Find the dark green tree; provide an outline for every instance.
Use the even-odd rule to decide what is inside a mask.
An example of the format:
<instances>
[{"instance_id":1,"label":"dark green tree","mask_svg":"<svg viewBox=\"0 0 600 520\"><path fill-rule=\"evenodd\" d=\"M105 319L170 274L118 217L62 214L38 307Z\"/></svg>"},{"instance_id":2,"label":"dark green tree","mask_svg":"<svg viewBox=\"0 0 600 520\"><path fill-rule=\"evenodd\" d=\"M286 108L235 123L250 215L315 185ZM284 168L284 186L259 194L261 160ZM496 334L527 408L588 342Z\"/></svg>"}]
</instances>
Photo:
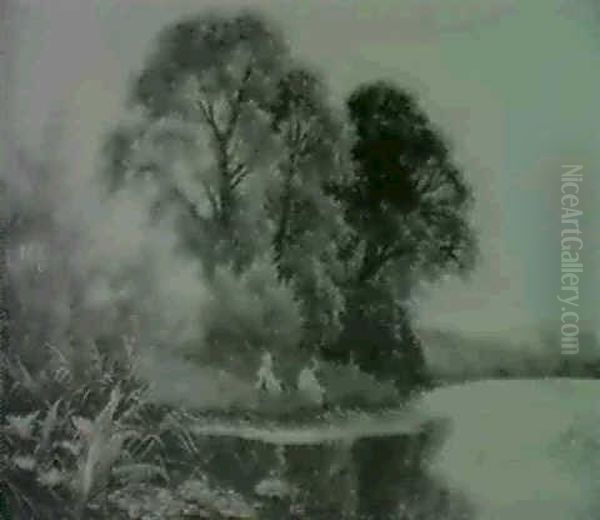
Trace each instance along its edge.
<instances>
[{"instance_id":1,"label":"dark green tree","mask_svg":"<svg viewBox=\"0 0 600 520\"><path fill-rule=\"evenodd\" d=\"M368 282L377 278L387 267L396 265L400 259L406 267L433 278L449 271L467 271L473 264L475 249L473 232L467 217L472 199L471 190L462 172L452 159L447 143L416 102L413 96L389 83L379 82L359 87L350 97L347 104L351 121L356 131L357 140L352 152L357 172L355 183L344 193L348 218L355 230L363 251L357 281Z\"/></svg>"},{"instance_id":2,"label":"dark green tree","mask_svg":"<svg viewBox=\"0 0 600 520\"><path fill-rule=\"evenodd\" d=\"M376 82L361 86L350 95L347 104L350 120L356 133L352 156L357 174L349 187L335 189L345 206L346 217L352 229L352 238L344 258L353 265L347 286L347 308L344 331L340 339L328 352L331 357L345 359L351 356L366 370L395 378L403 386L411 386L424 379L424 361L419 342L410 324L410 298L416 283L424 278L434 280L444 273L467 273L474 263L476 250L474 234L467 216L473 196L461 170L453 160L447 143L417 103L414 96L390 83Z\"/></svg>"}]
</instances>

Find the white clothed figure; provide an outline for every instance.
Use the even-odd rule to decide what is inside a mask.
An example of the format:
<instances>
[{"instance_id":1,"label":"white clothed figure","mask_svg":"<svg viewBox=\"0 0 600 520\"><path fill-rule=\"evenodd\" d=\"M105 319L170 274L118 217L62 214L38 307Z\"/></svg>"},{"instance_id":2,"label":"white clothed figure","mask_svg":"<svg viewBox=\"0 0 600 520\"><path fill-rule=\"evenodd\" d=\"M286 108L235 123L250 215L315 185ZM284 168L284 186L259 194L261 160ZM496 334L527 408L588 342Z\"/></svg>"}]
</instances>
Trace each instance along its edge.
<instances>
[{"instance_id":1,"label":"white clothed figure","mask_svg":"<svg viewBox=\"0 0 600 520\"><path fill-rule=\"evenodd\" d=\"M308 400L312 403L321 406L324 400L323 397L325 392L316 375L316 371L318 370L318 361L313 357L309 366L304 367L299 373L297 381L297 387L300 393Z\"/></svg>"},{"instance_id":2,"label":"white clothed figure","mask_svg":"<svg viewBox=\"0 0 600 520\"><path fill-rule=\"evenodd\" d=\"M257 380L255 385L258 390L265 391L270 395L278 395L282 392L281 383L274 374L273 365L273 360L270 352L267 351L263 353L261 360L261 364L257 372Z\"/></svg>"}]
</instances>

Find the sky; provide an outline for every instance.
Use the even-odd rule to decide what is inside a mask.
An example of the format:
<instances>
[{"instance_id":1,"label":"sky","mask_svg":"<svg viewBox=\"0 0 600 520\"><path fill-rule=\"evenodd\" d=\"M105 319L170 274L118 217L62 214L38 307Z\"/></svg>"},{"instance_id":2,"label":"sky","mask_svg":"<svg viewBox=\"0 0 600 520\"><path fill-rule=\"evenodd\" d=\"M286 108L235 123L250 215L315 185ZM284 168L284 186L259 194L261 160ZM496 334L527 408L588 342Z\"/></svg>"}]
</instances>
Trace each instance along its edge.
<instances>
[{"instance_id":1,"label":"sky","mask_svg":"<svg viewBox=\"0 0 600 520\"><path fill-rule=\"evenodd\" d=\"M251 2L220 0L10 0L6 23L11 60L10 81L12 96L10 123L19 144L30 149L41 145L48 118L56 113L66 117L65 145L68 168L78 175L93 175L102 136L119 122L128 81L141 66L157 32L164 24L217 5L226 10L254 6L282 26L295 55L320 69L330 87L333 100L339 101L361 82L384 78L415 90L428 113L451 141L457 159L476 192L473 222L480 237L481 259L468 281L451 279L423 289L417 298L419 323L427 327L451 328L474 334L528 335L539 323L556 323L560 316L559 302L560 176L563 164L583 165L584 182L581 198L585 273L582 280L581 322L597 327L600 265L598 232L600 149L600 106L596 101L600 86L600 10L594 0L421 0L259 0Z\"/></svg>"}]
</instances>

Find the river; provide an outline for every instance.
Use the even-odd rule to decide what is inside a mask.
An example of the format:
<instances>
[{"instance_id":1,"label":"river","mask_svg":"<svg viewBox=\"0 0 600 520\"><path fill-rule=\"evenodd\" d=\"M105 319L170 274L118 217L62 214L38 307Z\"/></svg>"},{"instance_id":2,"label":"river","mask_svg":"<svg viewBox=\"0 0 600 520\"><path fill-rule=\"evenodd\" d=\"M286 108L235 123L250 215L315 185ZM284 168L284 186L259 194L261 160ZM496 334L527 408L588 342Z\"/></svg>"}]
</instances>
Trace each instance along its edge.
<instances>
[{"instance_id":1,"label":"river","mask_svg":"<svg viewBox=\"0 0 600 520\"><path fill-rule=\"evenodd\" d=\"M595 519L598 508L600 473L599 408L596 404L600 384L596 381L541 380L537 381L485 381L439 388L421 397L405 410L378 414L355 414L302 426L264 425L228 421L199 423L195 430L209 454L205 469L225 484L252 495L260 482L286 482L287 496L275 496L259 518L362 519L450 520L557 519Z\"/></svg>"}]
</instances>

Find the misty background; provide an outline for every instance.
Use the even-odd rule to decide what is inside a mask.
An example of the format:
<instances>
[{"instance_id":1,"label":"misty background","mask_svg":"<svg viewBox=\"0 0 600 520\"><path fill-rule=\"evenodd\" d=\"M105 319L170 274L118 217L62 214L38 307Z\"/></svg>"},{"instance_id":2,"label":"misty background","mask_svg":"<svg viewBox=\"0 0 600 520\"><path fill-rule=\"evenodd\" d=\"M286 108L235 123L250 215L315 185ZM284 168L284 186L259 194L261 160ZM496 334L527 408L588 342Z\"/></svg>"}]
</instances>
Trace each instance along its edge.
<instances>
[{"instance_id":1,"label":"misty background","mask_svg":"<svg viewBox=\"0 0 600 520\"><path fill-rule=\"evenodd\" d=\"M593 0L572 2L536 0L524 4L509 0L402 2L375 0L367 7L357 1L306 2L276 1L240 2L216 1L137 2L58 0L51 3L33 0L11 1L4 4L4 44L10 102L4 123L13 140L25 149L38 150L52 132L52 117L59 119L62 138L61 167L68 178L70 197L83 215L94 203L94 191L89 188L103 137L117 121L130 76L140 69L150 44L161 26L182 16L216 6L225 10L246 6L257 7L284 27L295 55L325 71L333 98L341 99L360 82L373 77L386 77L417 92L434 122L440 125L455 147L457 157L475 191L474 223L481 243L481 261L469 280L452 279L432 287L424 286L417 300L420 329L449 330L474 338L494 338L520 349L539 344L539 329L558 330L559 246L560 223L559 178L563 164L583 164L583 229L585 274L581 281L582 301L580 316L583 330L597 330L599 273L597 218L600 154L596 145L600 130L600 110L596 101L600 78L600 38L598 9ZM128 229L108 224L109 249L129 242Z\"/></svg>"},{"instance_id":2,"label":"misty background","mask_svg":"<svg viewBox=\"0 0 600 520\"><path fill-rule=\"evenodd\" d=\"M320 507L337 500L335 517L397 507L419 518L471 518L473 504L481 506L477 518L519 517L565 518L584 508L595 519L598 493L596 379L600 377L598 349L598 213L600 9L594 0L504 0L305 1L7 0L0 5L0 105L2 115L0 223L9 236L2 236L2 338L10 349L1 353L2 427L11 450L0 450L15 508L46 508L40 519L74 511L75 518L114 518L117 509L137 518L143 508L166 519L169 507L176 518L192 500L206 508L247 501L274 508L266 518L285 518L299 495L273 502L273 485L282 498L290 481L302 488L299 504ZM259 114L240 130L241 158L255 169L231 243L253 259L241 269L214 260L229 253L200 226L191 228L189 245L177 240L177 211L160 201L162 186L147 173L157 164L175 177L184 167L159 140L177 132L176 118L148 122L147 133L118 134L134 79L150 71L149 106L173 85L152 84L152 73L169 70L174 56L149 61L158 31L178 20L218 9L235 16L241 7L252 7L280 28L291 51L290 65L315 64L333 99L321 109L340 108L358 86L383 77L414 95L450 146L452 158L475 192L471 221L481 249L477 265L465 279L445 276L432 285L421 281L408 306L399 300L412 274L384 277L384 298L366 290L365 316L357 313L335 283L308 283L308 298L281 277L282 257L271 263L264 179L280 181L265 164L278 154ZM571 361L560 353L560 175L565 164L583 166L582 217L585 274L580 281L582 354ZM331 275L318 267L330 249L347 245L342 219L318 206L306 246L290 250L299 273ZM310 137L325 147L302 174L318 173L309 193L319 203L319 183L352 171L345 161L349 136L331 120L328 133L309 125ZM140 182L109 194L101 176L144 173ZM402 253L420 252L419 242L436 237L416 226ZM192 147L202 175L211 175L211 148ZM383 128L398 114L387 102L369 117ZM178 183L202 221L201 189ZM356 117L374 91L366 91L346 105ZM362 264L347 261L361 285L370 243L366 242ZM184 23L179 51L198 52ZM346 305L341 340L327 344L338 328L340 304ZM256 165L243 154L255 147L264 154ZM332 345L343 349L328 358L313 354ZM322 443L324 430L334 442L354 431L352 442ZM118 164L120 136L131 155ZM260 77L282 73L271 63ZM116 150L100 148L116 135ZM315 472L330 475L327 483L313 479ZM246 39L230 32L234 47ZM331 430L339 415L349 422Z\"/></svg>"}]
</instances>

